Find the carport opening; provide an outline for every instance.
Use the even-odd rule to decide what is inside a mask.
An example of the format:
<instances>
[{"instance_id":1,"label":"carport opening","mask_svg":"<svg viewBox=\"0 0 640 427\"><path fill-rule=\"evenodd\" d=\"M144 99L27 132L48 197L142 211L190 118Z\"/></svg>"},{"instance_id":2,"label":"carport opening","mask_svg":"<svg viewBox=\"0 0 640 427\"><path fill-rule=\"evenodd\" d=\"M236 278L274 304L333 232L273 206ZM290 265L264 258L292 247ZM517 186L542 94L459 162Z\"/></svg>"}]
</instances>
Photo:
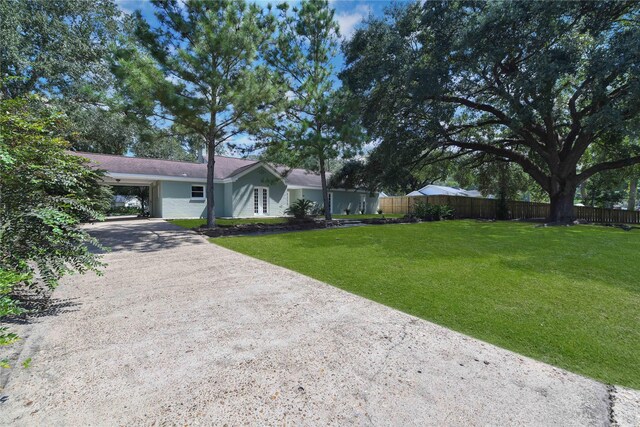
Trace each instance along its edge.
<instances>
[{"instance_id":1,"label":"carport opening","mask_svg":"<svg viewBox=\"0 0 640 427\"><path fill-rule=\"evenodd\" d=\"M135 215L141 217L149 217L151 212L150 186L138 185L113 185L111 188L113 193L112 206L107 216L128 216Z\"/></svg>"}]
</instances>

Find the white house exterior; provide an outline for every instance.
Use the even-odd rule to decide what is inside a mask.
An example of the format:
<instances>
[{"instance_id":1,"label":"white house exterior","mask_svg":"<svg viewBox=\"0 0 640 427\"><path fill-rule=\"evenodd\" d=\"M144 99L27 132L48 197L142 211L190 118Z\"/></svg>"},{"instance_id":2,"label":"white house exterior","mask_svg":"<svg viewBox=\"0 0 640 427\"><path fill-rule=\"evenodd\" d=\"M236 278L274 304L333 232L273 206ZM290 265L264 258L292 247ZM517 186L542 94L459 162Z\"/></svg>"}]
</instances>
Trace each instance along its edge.
<instances>
[{"instance_id":1,"label":"white house exterior","mask_svg":"<svg viewBox=\"0 0 640 427\"><path fill-rule=\"evenodd\" d=\"M304 198L323 206L320 176L300 169L287 171L259 161L216 156L214 184L215 210L217 217L283 216L285 209L299 199ZM203 163L141 158L101 154L76 152L76 154L89 159L93 167L106 171L105 184L115 185L149 186L149 203L151 216L161 218L204 218L206 214L206 187L207 165ZM330 189L330 209L333 214L342 214L347 208L354 214L362 209L366 213L375 213L378 205L378 195L362 190Z\"/></svg>"}]
</instances>

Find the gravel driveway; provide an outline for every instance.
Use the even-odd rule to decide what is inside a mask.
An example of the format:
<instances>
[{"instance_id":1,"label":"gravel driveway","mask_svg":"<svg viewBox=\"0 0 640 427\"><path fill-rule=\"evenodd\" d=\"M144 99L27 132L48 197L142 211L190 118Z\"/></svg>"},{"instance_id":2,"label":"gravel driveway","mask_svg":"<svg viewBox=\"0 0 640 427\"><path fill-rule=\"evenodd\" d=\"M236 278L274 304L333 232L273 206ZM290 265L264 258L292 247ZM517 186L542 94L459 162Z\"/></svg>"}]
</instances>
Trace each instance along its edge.
<instances>
[{"instance_id":1,"label":"gravel driveway","mask_svg":"<svg viewBox=\"0 0 640 427\"><path fill-rule=\"evenodd\" d=\"M13 368L0 403L0 423L16 425L223 425L354 425L607 425L610 420L611 395L604 385L504 350L350 294L294 272L225 249L161 220L102 223L91 226L91 231L114 250L104 257L109 264L102 278L93 274L68 278L54 294L59 313L36 319L28 331L19 360L32 359L30 368Z\"/></svg>"}]
</instances>

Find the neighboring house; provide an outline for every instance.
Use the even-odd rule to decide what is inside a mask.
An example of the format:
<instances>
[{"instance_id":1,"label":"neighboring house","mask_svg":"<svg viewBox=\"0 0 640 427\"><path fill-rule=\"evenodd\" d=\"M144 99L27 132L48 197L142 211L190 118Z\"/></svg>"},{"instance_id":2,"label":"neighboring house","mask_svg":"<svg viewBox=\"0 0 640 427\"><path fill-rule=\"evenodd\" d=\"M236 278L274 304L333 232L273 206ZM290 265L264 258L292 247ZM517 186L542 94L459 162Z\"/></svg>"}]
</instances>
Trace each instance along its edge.
<instances>
[{"instance_id":1,"label":"neighboring house","mask_svg":"<svg viewBox=\"0 0 640 427\"><path fill-rule=\"evenodd\" d=\"M304 198L323 206L320 175L293 168L288 174L284 168L277 168L260 161L216 156L214 184L215 212L218 217L283 216L285 209L299 199ZM149 186L150 216L162 218L200 218L206 216L206 187L207 165L202 163L141 158L80 152L75 154L89 159L95 167L106 171L105 184L115 185ZM341 214L348 208L354 213L362 209L367 213L375 213L378 205L378 195L362 190L330 189L330 209L333 214Z\"/></svg>"},{"instance_id":2,"label":"neighboring house","mask_svg":"<svg viewBox=\"0 0 640 427\"><path fill-rule=\"evenodd\" d=\"M437 196L441 195L452 196L457 196L470 197L483 198L482 194L476 190L467 190L456 188L444 186L436 185L428 185L420 189L407 194L407 196Z\"/></svg>"}]
</instances>

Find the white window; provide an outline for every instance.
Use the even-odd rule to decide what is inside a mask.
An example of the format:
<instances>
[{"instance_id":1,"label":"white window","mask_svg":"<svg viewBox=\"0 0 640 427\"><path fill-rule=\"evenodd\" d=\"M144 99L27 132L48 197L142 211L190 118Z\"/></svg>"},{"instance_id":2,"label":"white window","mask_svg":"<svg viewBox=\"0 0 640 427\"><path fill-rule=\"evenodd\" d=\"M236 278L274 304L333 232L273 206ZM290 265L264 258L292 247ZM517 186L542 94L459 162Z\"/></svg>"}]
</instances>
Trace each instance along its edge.
<instances>
[{"instance_id":1,"label":"white window","mask_svg":"<svg viewBox=\"0 0 640 427\"><path fill-rule=\"evenodd\" d=\"M269 195L268 188L264 187L256 187L253 191L253 199L254 215L268 215L269 199Z\"/></svg>"},{"instance_id":2,"label":"white window","mask_svg":"<svg viewBox=\"0 0 640 427\"><path fill-rule=\"evenodd\" d=\"M360 209L359 207L360 212L365 213L366 213L366 196L365 194L361 194L360 197Z\"/></svg>"},{"instance_id":3,"label":"white window","mask_svg":"<svg viewBox=\"0 0 640 427\"><path fill-rule=\"evenodd\" d=\"M194 199L204 199L205 197L205 187L201 185L192 185L191 188L191 198Z\"/></svg>"},{"instance_id":4,"label":"white window","mask_svg":"<svg viewBox=\"0 0 640 427\"><path fill-rule=\"evenodd\" d=\"M330 192L328 193L329 205L329 213L333 213L333 199L332 192Z\"/></svg>"}]
</instances>

